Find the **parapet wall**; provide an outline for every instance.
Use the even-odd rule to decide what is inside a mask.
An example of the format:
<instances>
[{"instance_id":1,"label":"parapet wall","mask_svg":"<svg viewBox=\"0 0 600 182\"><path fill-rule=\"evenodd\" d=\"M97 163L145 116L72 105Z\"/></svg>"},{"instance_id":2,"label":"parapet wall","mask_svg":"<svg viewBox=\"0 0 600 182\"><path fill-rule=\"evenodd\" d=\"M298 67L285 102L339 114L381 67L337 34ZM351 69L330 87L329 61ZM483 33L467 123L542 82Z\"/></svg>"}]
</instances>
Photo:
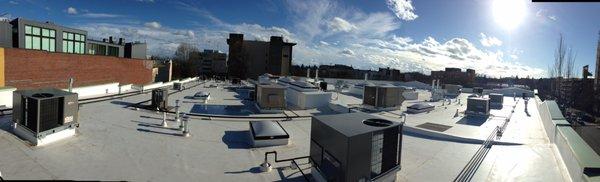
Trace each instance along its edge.
<instances>
[{"instance_id":1,"label":"parapet wall","mask_svg":"<svg viewBox=\"0 0 600 182\"><path fill-rule=\"evenodd\" d=\"M572 128L561 113L559 108L555 101L546 101L542 102L536 95L535 100L539 111L543 126L551 142L555 144L561 157L565 164L572 180L576 182L581 181L593 181L600 180L600 176L596 174L589 175L587 174L596 173L600 168L600 157Z\"/></svg>"},{"instance_id":2,"label":"parapet wall","mask_svg":"<svg viewBox=\"0 0 600 182\"><path fill-rule=\"evenodd\" d=\"M75 78L74 87L112 83L117 82L121 83L144 84L153 82L152 70L153 62L149 60L123 58L108 56L87 55L58 53L53 53L45 51L30 50L14 48L4 48L4 68L5 85L15 87L18 89L25 89L51 87L58 88L68 88L68 79L71 77Z\"/></svg>"}]
</instances>

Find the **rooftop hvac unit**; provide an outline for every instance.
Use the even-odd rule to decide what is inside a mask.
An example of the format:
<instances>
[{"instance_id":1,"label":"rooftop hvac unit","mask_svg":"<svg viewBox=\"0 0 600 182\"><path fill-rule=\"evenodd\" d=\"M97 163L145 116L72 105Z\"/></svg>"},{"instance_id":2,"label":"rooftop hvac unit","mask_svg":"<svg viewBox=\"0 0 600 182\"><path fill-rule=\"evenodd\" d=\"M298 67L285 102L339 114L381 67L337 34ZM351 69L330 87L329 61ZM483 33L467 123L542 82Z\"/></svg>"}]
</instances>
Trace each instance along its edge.
<instances>
[{"instance_id":1,"label":"rooftop hvac unit","mask_svg":"<svg viewBox=\"0 0 600 182\"><path fill-rule=\"evenodd\" d=\"M317 181L395 181L396 177L396 172L400 171L402 142L402 124L379 118L363 113L349 113L345 114L314 116L311 122L311 130L310 159L312 164L311 173Z\"/></svg>"},{"instance_id":2,"label":"rooftop hvac unit","mask_svg":"<svg viewBox=\"0 0 600 182\"><path fill-rule=\"evenodd\" d=\"M185 89L185 87L183 83L181 83L177 82L173 84L173 89L176 90L180 91Z\"/></svg>"},{"instance_id":3,"label":"rooftop hvac unit","mask_svg":"<svg viewBox=\"0 0 600 182\"><path fill-rule=\"evenodd\" d=\"M375 108L391 108L399 106L405 101L403 94L404 88L395 86L364 86L363 105L371 106Z\"/></svg>"},{"instance_id":4,"label":"rooftop hvac unit","mask_svg":"<svg viewBox=\"0 0 600 182\"><path fill-rule=\"evenodd\" d=\"M489 93L490 102L493 104L502 104L503 102L503 98L504 96L502 94L492 93L490 95Z\"/></svg>"},{"instance_id":5,"label":"rooftop hvac unit","mask_svg":"<svg viewBox=\"0 0 600 182\"><path fill-rule=\"evenodd\" d=\"M15 133L30 141L35 145L41 144L41 140L55 134L62 135L60 131L72 129L74 135L74 130L78 125L78 95L75 93L68 92L57 89L39 89L37 90L18 90L13 93L13 121L15 124Z\"/></svg>"},{"instance_id":6,"label":"rooftop hvac unit","mask_svg":"<svg viewBox=\"0 0 600 182\"><path fill-rule=\"evenodd\" d=\"M489 98L475 97L471 97L467 99L467 107L466 114L471 115L489 115L490 111L490 102Z\"/></svg>"},{"instance_id":7,"label":"rooftop hvac unit","mask_svg":"<svg viewBox=\"0 0 600 182\"><path fill-rule=\"evenodd\" d=\"M169 90L160 88L152 91L151 108L157 108L160 110L168 110L168 91Z\"/></svg>"},{"instance_id":8,"label":"rooftop hvac unit","mask_svg":"<svg viewBox=\"0 0 600 182\"><path fill-rule=\"evenodd\" d=\"M473 89L473 93L480 95L483 95L483 88L479 87L474 87Z\"/></svg>"}]
</instances>

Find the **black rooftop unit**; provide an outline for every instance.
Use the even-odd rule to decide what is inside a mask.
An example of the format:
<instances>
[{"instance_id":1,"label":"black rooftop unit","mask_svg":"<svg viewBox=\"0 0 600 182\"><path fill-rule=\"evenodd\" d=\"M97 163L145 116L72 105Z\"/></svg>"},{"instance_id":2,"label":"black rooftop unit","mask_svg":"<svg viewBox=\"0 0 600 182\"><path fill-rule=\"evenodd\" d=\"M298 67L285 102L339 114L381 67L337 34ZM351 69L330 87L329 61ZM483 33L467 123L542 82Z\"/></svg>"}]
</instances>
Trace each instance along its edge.
<instances>
[{"instance_id":1,"label":"black rooftop unit","mask_svg":"<svg viewBox=\"0 0 600 182\"><path fill-rule=\"evenodd\" d=\"M180 91L185 89L185 88L184 84L179 82L175 82L173 85L173 89L176 90Z\"/></svg>"},{"instance_id":2,"label":"black rooftop unit","mask_svg":"<svg viewBox=\"0 0 600 182\"><path fill-rule=\"evenodd\" d=\"M77 126L78 114L78 94L57 89L49 88L48 89L26 90L18 90L13 93L13 122L25 128L37 138L60 131L67 128L71 128Z\"/></svg>"},{"instance_id":3,"label":"black rooftop unit","mask_svg":"<svg viewBox=\"0 0 600 182\"><path fill-rule=\"evenodd\" d=\"M168 90L166 89L158 88L160 89L155 89L152 91L151 108L153 109L157 108L160 110L168 110Z\"/></svg>"},{"instance_id":4,"label":"black rooftop unit","mask_svg":"<svg viewBox=\"0 0 600 182\"><path fill-rule=\"evenodd\" d=\"M396 172L400 170L402 138L402 124L397 122L390 121L363 113L348 113L345 114L314 116L311 123L311 132L310 159L313 163L312 174L319 181L393 181L396 177Z\"/></svg>"}]
</instances>

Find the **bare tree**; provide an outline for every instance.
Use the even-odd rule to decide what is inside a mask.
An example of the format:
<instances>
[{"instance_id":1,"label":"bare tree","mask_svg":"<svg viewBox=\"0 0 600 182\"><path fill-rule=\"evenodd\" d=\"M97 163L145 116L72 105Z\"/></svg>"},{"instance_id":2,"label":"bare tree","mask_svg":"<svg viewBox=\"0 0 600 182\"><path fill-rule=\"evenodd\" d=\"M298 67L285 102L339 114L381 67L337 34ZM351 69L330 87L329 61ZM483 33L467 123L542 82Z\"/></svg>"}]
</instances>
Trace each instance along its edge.
<instances>
[{"instance_id":1,"label":"bare tree","mask_svg":"<svg viewBox=\"0 0 600 182\"><path fill-rule=\"evenodd\" d=\"M558 46L555 53L554 57L555 57L554 67L555 75L556 77L560 78L564 76L563 73L564 68L566 51L566 47L564 43L564 39L562 34L560 34L559 39Z\"/></svg>"},{"instance_id":2,"label":"bare tree","mask_svg":"<svg viewBox=\"0 0 600 182\"><path fill-rule=\"evenodd\" d=\"M187 43L180 43L175 52L174 56L174 60L179 61L188 61L190 57L191 54L195 52L199 52L198 48L195 46L191 44Z\"/></svg>"},{"instance_id":3,"label":"bare tree","mask_svg":"<svg viewBox=\"0 0 600 182\"><path fill-rule=\"evenodd\" d=\"M574 67L574 63L577 56L577 53L573 53L573 50L570 46L568 54L566 56L566 62L565 73L566 78L571 78L575 76L573 71Z\"/></svg>"}]
</instances>

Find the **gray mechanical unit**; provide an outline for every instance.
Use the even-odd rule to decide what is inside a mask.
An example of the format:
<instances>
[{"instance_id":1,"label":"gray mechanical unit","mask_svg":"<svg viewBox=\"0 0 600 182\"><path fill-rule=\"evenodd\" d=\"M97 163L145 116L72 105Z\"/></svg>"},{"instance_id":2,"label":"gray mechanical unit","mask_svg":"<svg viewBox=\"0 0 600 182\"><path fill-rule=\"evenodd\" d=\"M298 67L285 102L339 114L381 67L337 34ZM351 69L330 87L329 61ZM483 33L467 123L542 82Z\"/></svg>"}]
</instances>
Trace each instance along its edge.
<instances>
[{"instance_id":1,"label":"gray mechanical unit","mask_svg":"<svg viewBox=\"0 0 600 182\"><path fill-rule=\"evenodd\" d=\"M402 130L403 124L383 119L363 113L348 113L345 114L314 116L311 123L311 132L310 159L313 165L311 173L317 181L394 181L396 178L396 174L400 169L402 138Z\"/></svg>"},{"instance_id":2,"label":"gray mechanical unit","mask_svg":"<svg viewBox=\"0 0 600 182\"><path fill-rule=\"evenodd\" d=\"M46 88L48 89L26 90L18 90L13 93L13 122L20 127L24 128L30 134L39 139L51 134L59 132L66 129L78 127L78 94L52 88Z\"/></svg>"},{"instance_id":3,"label":"gray mechanical unit","mask_svg":"<svg viewBox=\"0 0 600 182\"><path fill-rule=\"evenodd\" d=\"M405 99L402 94L405 88L396 86L388 85L380 85L378 86L364 86L363 104L365 105L372 106L376 108L388 108L401 106Z\"/></svg>"},{"instance_id":4,"label":"gray mechanical unit","mask_svg":"<svg viewBox=\"0 0 600 182\"><path fill-rule=\"evenodd\" d=\"M490 100L489 98L477 97L471 97L467 99L467 107L466 114L469 115L489 115L490 111Z\"/></svg>"},{"instance_id":5,"label":"gray mechanical unit","mask_svg":"<svg viewBox=\"0 0 600 182\"><path fill-rule=\"evenodd\" d=\"M152 91L151 108L152 109L159 108L157 109L164 110L168 110L168 89L158 88L160 89L155 89Z\"/></svg>"},{"instance_id":6,"label":"gray mechanical unit","mask_svg":"<svg viewBox=\"0 0 600 182\"><path fill-rule=\"evenodd\" d=\"M490 101L490 105L494 106L492 107L497 107L502 106L503 102L504 95L502 94L492 93L490 94L489 95Z\"/></svg>"}]
</instances>

